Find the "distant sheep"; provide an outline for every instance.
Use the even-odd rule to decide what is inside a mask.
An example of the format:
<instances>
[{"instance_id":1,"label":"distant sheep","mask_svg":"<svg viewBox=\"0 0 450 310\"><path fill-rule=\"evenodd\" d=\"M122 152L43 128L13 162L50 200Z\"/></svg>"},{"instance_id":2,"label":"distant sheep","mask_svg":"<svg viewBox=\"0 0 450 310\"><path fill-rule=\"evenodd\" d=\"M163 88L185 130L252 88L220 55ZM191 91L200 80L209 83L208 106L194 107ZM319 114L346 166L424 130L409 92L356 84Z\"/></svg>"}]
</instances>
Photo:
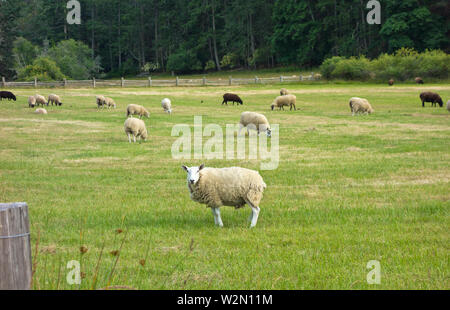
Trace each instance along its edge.
<instances>
[{"instance_id":1,"label":"distant sheep","mask_svg":"<svg viewBox=\"0 0 450 310\"><path fill-rule=\"evenodd\" d=\"M51 103L52 105L55 104L57 106L61 106L63 104L59 96L54 94L50 94L48 97L47 106Z\"/></svg>"},{"instance_id":2,"label":"distant sheep","mask_svg":"<svg viewBox=\"0 0 450 310\"><path fill-rule=\"evenodd\" d=\"M96 100L97 108L101 108L100 107L104 108L105 105L106 107L106 98L104 96L100 95L98 96L96 96Z\"/></svg>"},{"instance_id":3,"label":"distant sheep","mask_svg":"<svg viewBox=\"0 0 450 310\"><path fill-rule=\"evenodd\" d=\"M134 104L131 104L127 106L127 112L126 116L128 117L134 115L139 115L139 118L141 118L144 116L148 118L150 117L150 115L149 111L142 106Z\"/></svg>"},{"instance_id":4,"label":"distant sheep","mask_svg":"<svg viewBox=\"0 0 450 310\"><path fill-rule=\"evenodd\" d=\"M109 108L107 109L112 108L116 109L114 108L116 108L116 104L114 100L112 98L106 97L105 96L105 100L104 104Z\"/></svg>"},{"instance_id":5,"label":"distant sheep","mask_svg":"<svg viewBox=\"0 0 450 310\"><path fill-rule=\"evenodd\" d=\"M416 83L419 84L424 84L424 82L422 78L418 77L416 77L415 80Z\"/></svg>"},{"instance_id":6,"label":"distant sheep","mask_svg":"<svg viewBox=\"0 0 450 310\"><path fill-rule=\"evenodd\" d=\"M132 134L135 144L137 136L141 139L147 140L148 136L147 130L144 121L141 120L136 118L131 117L126 120L124 124L124 129L126 134L127 134L129 141L130 144L131 142L131 136Z\"/></svg>"},{"instance_id":7,"label":"distant sheep","mask_svg":"<svg viewBox=\"0 0 450 310\"><path fill-rule=\"evenodd\" d=\"M235 94L229 93L227 93L223 95L223 99L222 106L225 102L226 105L228 105L228 102L233 102L233 106L235 102L242 105L243 103L242 99L237 95Z\"/></svg>"},{"instance_id":8,"label":"distant sheep","mask_svg":"<svg viewBox=\"0 0 450 310\"><path fill-rule=\"evenodd\" d=\"M447 109L450 113L450 100L448 100L447 103Z\"/></svg>"},{"instance_id":9,"label":"distant sheep","mask_svg":"<svg viewBox=\"0 0 450 310\"><path fill-rule=\"evenodd\" d=\"M8 99L9 102L11 100L16 101L16 97L12 92L8 91L0 91L0 101L2 101L2 99Z\"/></svg>"},{"instance_id":10,"label":"distant sheep","mask_svg":"<svg viewBox=\"0 0 450 310\"><path fill-rule=\"evenodd\" d=\"M28 101L29 106L30 108L34 108L36 104L36 100L35 96L29 96Z\"/></svg>"},{"instance_id":11,"label":"distant sheep","mask_svg":"<svg viewBox=\"0 0 450 310\"><path fill-rule=\"evenodd\" d=\"M239 126L240 124L239 134L243 128L247 127L247 131L249 131L249 125L252 125L251 128L257 130L258 135L261 132L266 132L267 136L271 138L271 130L270 125L266 117L262 114L257 113L253 112L243 112L241 115L240 121Z\"/></svg>"},{"instance_id":12,"label":"distant sheep","mask_svg":"<svg viewBox=\"0 0 450 310\"><path fill-rule=\"evenodd\" d=\"M39 108L38 109L37 108L35 112L36 114L40 114L47 115L48 114L47 110L44 108Z\"/></svg>"},{"instance_id":13,"label":"distant sheep","mask_svg":"<svg viewBox=\"0 0 450 310\"><path fill-rule=\"evenodd\" d=\"M439 94L431 92L424 92L420 94L420 98L422 102L422 107L425 107L425 102L431 102L432 104L432 106L436 107L436 103L438 103L440 107L443 107L443 101Z\"/></svg>"},{"instance_id":14,"label":"distant sheep","mask_svg":"<svg viewBox=\"0 0 450 310\"><path fill-rule=\"evenodd\" d=\"M292 110L293 107L295 111L296 109L296 96L294 95L287 95L283 96L278 96L273 102L271 106L271 108L273 111L275 107L278 107L280 111L282 108L284 111L284 106L290 106L290 110Z\"/></svg>"},{"instance_id":15,"label":"distant sheep","mask_svg":"<svg viewBox=\"0 0 450 310\"><path fill-rule=\"evenodd\" d=\"M283 88L280 90L280 96L284 96L289 94L289 91L287 89Z\"/></svg>"},{"instance_id":16,"label":"distant sheep","mask_svg":"<svg viewBox=\"0 0 450 310\"><path fill-rule=\"evenodd\" d=\"M392 79L391 78L388 82L389 86L393 86L394 84L394 80Z\"/></svg>"},{"instance_id":17,"label":"distant sheep","mask_svg":"<svg viewBox=\"0 0 450 310\"><path fill-rule=\"evenodd\" d=\"M164 98L161 103L162 108L163 108L166 113L171 114L172 112L172 108L170 99L166 98Z\"/></svg>"},{"instance_id":18,"label":"distant sheep","mask_svg":"<svg viewBox=\"0 0 450 310\"><path fill-rule=\"evenodd\" d=\"M267 187L258 171L238 167L224 168L206 168L203 164L198 167L191 167L181 166L187 173L187 185L190 193L190 197L193 201L205 204L211 209L214 216L214 220L216 225L223 227L223 223L220 214L220 206L231 206L237 209L244 207L246 203L251 207L252 213L250 218L251 224L251 228L256 226L260 211L259 204L262 199L264 190Z\"/></svg>"},{"instance_id":19,"label":"distant sheep","mask_svg":"<svg viewBox=\"0 0 450 310\"><path fill-rule=\"evenodd\" d=\"M40 95L36 94L35 97L36 101L36 105L38 106L41 105L43 106L47 104L47 102L45 98L46 97L44 97Z\"/></svg>"},{"instance_id":20,"label":"distant sheep","mask_svg":"<svg viewBox=\"0 0 450 310\"><path fill-rule=\"evenodd\" d=\"M351 110L353 116L359 113L363 113L370 114L374 112L374 110L370 104L367 99L355 97L354 97L350 99L349 103Z\"/></svg>"}]
</instances>

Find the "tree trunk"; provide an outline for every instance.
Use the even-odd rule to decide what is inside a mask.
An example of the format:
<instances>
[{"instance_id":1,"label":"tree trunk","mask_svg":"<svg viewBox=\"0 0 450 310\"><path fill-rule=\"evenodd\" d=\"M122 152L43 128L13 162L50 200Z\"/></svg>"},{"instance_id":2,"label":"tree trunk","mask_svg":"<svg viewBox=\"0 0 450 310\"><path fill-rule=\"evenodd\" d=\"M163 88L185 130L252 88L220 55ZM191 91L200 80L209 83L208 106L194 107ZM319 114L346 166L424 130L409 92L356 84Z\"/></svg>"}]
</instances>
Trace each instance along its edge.
<instances>
[{"instance_id":1,"label":"tree trunk","mask_svg":"<svg viewBox=\"0 0 450 310\"><path fill-rule=\"evenodd\" d=\"M122 63L121 46L121 11L120 0L118 2L118 58L118 68L120 71L122 67Z\"/></svg>"},{"instance_id":2,"label":"tree trunk","mask_svg":"<svg viewBox=\"0 0 450 310\"><path fill-rule=\"evenodd\" d=\"M217 70L220 71L221 71L220 63L219 61L217 49L216 35L215 16L215 0L212 0L212 19L213 37L213 44L214 54L216 65Z\"/></svg>"}]
</instances>

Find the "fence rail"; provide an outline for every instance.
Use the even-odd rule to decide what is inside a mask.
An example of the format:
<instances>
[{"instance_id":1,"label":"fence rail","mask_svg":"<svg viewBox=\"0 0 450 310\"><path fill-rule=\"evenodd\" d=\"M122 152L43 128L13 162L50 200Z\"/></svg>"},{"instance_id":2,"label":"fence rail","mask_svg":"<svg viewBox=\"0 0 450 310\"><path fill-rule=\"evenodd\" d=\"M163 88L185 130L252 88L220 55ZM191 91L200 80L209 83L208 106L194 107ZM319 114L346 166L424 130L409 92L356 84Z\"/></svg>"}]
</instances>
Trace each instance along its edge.
<instances>
[{"instance_id":1,"label":"fence rail","mask_svg":"<svg viewBox=\"0 0 450 310\"><path fill-rule=\"evenodd\" d=\"M267 84L288 83L317 80L321 80L321 76L312 72L311 75L288 76L270 77L260 78L256 76L253 78L232 78L234 77L225 78L207 79L206 77L194 79L182 79L178 77L169 80L148 78L147 80L143 79L139 80L126 80L122 78L119 80L104 80L100 79L84 80L69 80L46 82L37 80L24 82L7 81L2 77L1 88L9 88L30 87L39 88L56 88L60 87L73 88L92 88L131 87L165 87L188 86L227 86L238 85L261 84Z\"/></svg>"}]
</instances>

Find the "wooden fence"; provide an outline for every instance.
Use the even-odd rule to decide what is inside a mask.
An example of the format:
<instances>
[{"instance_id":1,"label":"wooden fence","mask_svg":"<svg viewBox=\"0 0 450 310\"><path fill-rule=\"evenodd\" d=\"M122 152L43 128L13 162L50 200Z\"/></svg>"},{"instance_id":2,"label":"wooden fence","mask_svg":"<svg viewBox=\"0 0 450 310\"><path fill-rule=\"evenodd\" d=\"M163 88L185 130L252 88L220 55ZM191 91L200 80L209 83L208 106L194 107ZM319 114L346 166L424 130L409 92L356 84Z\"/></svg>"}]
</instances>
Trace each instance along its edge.
<instances>
[{"instance_id":1,"label":"wooden fence","mask_svg":"<svg viewBox=\"0 0 450 310\"><path fill-rule=\"evenodd\" d=\"M259 78L255 76L254 78L235 78L231 77L223 79L218 78L214 79L208 79L205 77L198 79L184 79L177 77L174 79L152 79L152 78L137 80L126 80L122 78L119 80L104 80L100 79L84 80L68 80L48 82L41 82L36 79L30 82L26 82L6 81L3 76L1 84L2 88L15 88L20 87L43 88L54 88L58 87L77 88L91 88L102 87L106 88L117 87L159 87L194 86L227 86L238 85L261 84L267 84L288 83L317 80L320 79L320 74L314 74L312 71L311 75L300 75Z\"/></svg>"}]
</instances>

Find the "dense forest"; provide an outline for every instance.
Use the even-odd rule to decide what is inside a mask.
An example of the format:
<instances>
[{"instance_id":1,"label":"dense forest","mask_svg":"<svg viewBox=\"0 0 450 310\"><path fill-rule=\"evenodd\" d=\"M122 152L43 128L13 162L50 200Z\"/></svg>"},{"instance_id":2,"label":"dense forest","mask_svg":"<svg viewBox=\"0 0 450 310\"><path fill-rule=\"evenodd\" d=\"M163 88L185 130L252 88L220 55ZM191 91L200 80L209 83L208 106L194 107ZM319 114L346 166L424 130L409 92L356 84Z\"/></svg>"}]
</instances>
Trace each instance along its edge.
<instances>
[{"instance_id":1,"label":"dense forest","mask_svg":"<svg viewBox=\"0 0 450 310\"><path fill-rule=\"evenodd\" d=\"M74 62L82 61L89 70L82 72L81 66L71 70L82 75L132 75L142 72L165 71L181 73L243 68L249 69L288 65L299 67L312 67L320 65L325 59L334 56L364 55L369 58L407 46L421 52L427 49L439 49L449 52L449 1L415 0L381 0L381 25L369 25L366 21L366 16L369 11L366 0L161 0L81 0L81 24L69 25L66 21L68 0L0 0L0 75L15 78L19 69L31 64L39 54L49 57L40 60L40 66L52 66L51 58L68 67ZM67 69L60 68L67 76Z\"/></svg>"}]
</instances>

